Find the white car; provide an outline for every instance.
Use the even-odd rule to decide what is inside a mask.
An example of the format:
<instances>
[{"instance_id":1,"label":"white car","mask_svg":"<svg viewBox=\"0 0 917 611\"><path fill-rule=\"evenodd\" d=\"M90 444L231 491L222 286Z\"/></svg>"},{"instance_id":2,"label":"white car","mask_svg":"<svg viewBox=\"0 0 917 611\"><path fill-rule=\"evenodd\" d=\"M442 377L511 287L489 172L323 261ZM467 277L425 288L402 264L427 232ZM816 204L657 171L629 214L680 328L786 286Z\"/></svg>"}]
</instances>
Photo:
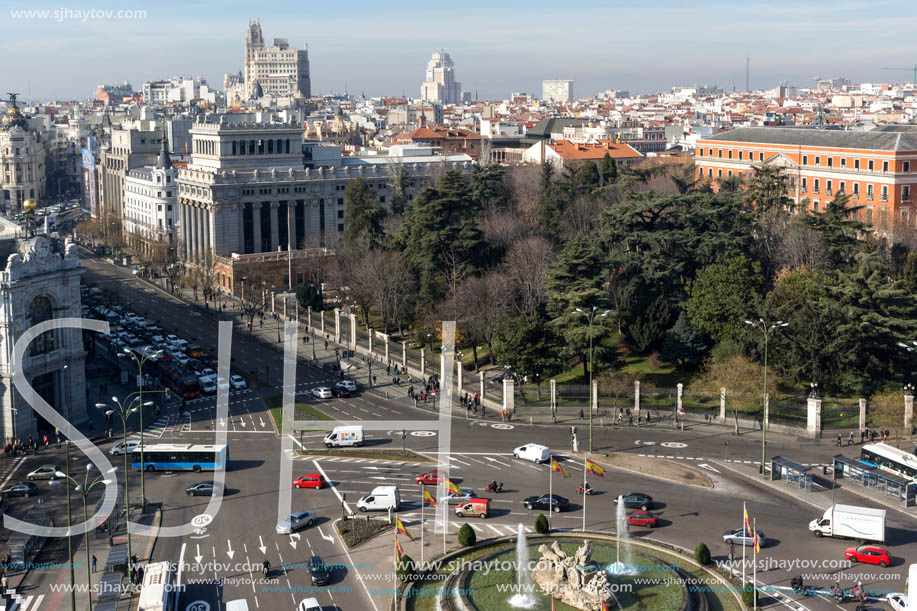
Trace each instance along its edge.
<instances>
[{"instance_id":1,"label":"white car","mask_svg":"<svg viewBox=\"0 0 917 611\"><path fill-rule=\"evenodd\" d=\"M217 384L218 390L224 390L228 391L230 388L230 383L226 380L223 378L217 378Z\"/></svg>"},{"instance_id":2,"label":"white car","mask_svg":"<svg viewBox=\"0 0 917 611\"><path fill-rule=\"evenodd\" d=\"M297 611L322 611L322 608L316 598L310 598L302 600L297 608Z\"/></svg>"},{"instance_id":3,"label":"white car","mask_svg":"<svg viewBox=\"0 0 917 611\"><path fill-rule=\"evenodd\" d=\"M316 398L323 399L329 399L333 397L332 393L330 389L326 387L320 387L312 389L312 393Z\"/></svg>"},{"instance_id":4,"label":"white car","mask_svg":"<svg viewBox=\"0 0 917 611\"><path fill-rule=\"evenodd\" d=\"M310 511L302 511L293 513L276 524L276 534L289 534L305 526L311 526L314 519L314 513Z\"/></svg>"},{"instance_id":5,"label":"white car","mask_svg":"<svg viewBox=\"0 0 917 611\"><path fill-rule=\"evenodd\" d=\"M340 387L352 392L357 392L357 387L354 381L350 380L343 380L338 382L336 386Z\"/></svg>"},{"instance_id":6,"label":"white car","mask_svg":"<svg viewBox=\"0 0 917 611\"><path fill-rule=\"evenodd\" d=\"M247 388L247 384L244 378L239 375L235 374L230 377L230 383L233 388L237 390L243 389Z\"/></svg>"},{"instance_id":7,"label":"white car","mask_svg":"<svg viewBox=\"0 0 917 611\"><path fill-rule=\"evenodd\" d=\"M207 367L209 368L203 368L201 371L201 376L217 376L216 371L212 370L214 369Z\"/></svg>"},{"instance_id":8,"label":"white car","mask_svg":"<svg viewBox=\"0 0 917 611\"><path fill-rule=\"evenodd\" d=\"M139 440L130 440L126 442L119 443L110 449L109 453L116 456L121 455L125 453L125 451L129 453L134 451L140 444Z\"/></svg>"},{"instance_id":9,"label":"white car","mask_svg":"<svg viewBox=\"0 0 917 611\"><path fill-rule=\"evenodd\" d=\"M907 611L908 607L908 595L901 593L891 593L886 595L886 601L894 611Z\"/></svg>"}]
</instances>

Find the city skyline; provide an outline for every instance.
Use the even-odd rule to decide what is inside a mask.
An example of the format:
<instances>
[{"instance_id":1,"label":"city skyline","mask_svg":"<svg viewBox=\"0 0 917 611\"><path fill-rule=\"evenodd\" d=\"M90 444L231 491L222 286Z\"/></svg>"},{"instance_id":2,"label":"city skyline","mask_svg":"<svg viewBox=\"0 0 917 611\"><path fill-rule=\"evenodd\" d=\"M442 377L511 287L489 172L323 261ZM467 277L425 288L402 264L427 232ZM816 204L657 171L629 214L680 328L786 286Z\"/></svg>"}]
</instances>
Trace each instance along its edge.
<instances>
[{"instance_id":1,"label":"city skyline","mask_svg":"<svg viewBox=\"0 0 917 611\"><path fill-rule=\"evenodd\" d=\"M587 97L608 88L647 94L683 84L716 84L726 90L745 89L745 57L750 57L750 88L767 89L784 80L800 88L814 85L813 77L845 77L854 82L910 82L912 72L881 70L884 66L912 67L916 57L905 26L917 9L899 2L849 2L832 6L829 15L818 2L777 2L764 14L753 8L711 1L690 9L673 2L657 2L649 6L603 6L596 2L580 2L577 8L559 8L545 3L488 5L475 1L465 3L470 16L486 6L490 19L455 20L454 10L406 2L396 11L367 6L356 15L344 15L319 5L304 7L282 2L260 10L201 2L184 5L168 1L147 9L142 19L12 18L12 10L122 10L126 7L104 1L92 7L64 7L43 3L3 2L2 45L6 87L33 99L86 99L98 85L130 81L136 88L145 81L177 75L203 75L213 87L222 88L222 74L241 69L247 20L259 19L270 38L285 37L297 48L309 45L315 93L344 92L356 94L418 97L417 87L432 52L443 49L452 56L466 91L483 99L502 99L514 91L539 92L543 79L574 79L577 96ZM884 48L851 44L851 40L883 40Z\"/></svg>"}]
</instances>

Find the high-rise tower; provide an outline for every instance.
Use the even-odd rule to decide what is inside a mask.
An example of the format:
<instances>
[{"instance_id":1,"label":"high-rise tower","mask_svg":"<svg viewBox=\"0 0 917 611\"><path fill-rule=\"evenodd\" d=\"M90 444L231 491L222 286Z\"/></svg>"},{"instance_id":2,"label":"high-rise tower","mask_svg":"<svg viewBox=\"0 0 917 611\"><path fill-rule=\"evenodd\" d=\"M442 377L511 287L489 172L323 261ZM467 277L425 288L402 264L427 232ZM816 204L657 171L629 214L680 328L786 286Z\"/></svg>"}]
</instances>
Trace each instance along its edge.
<instances>
[{"instance_id":1,"label":"high-rise tower","mask_svg":"<svg viewBox=\"0 0 917 611\"><path fill-rule=\"evenodd\" d=\"M462 102L462 94L461 83L454 80L454 65L449 54L442 50L433 54L431 59L428 63L424 81L421 88L421 98L428 102L438 102L444 104L458 104Z\"/></svg>"}]
</instances>

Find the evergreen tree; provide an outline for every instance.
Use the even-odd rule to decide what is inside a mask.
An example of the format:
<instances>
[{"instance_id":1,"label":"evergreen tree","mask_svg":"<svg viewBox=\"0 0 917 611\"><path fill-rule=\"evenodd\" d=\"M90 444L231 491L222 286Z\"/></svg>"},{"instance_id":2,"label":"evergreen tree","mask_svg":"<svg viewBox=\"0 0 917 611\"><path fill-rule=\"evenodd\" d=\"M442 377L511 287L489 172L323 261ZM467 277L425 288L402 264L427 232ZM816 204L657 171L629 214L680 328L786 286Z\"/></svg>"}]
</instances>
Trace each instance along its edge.
<instances>
[{"instance_id":1,"label":"evergreen tree","mask_svg":"<svg viewBox=\"0 0 917 611\"><path fill-rule=\"evenodd\" d=\"M499 363L511 366L513 372L526 376L537 385L540 394L540 385L547 376L558 370L560 344L552 330L536 313L505 319L497 331L493 341L494 355Z\"/></svg>"},{"instance_id":2,"label":"evergreen tree","mask_svg":"<svg viewBox=\"0 0 917 611\"><path fill-rule=\"evenodd\" d=\"M775 166L753 166L753 171L743 198L747 207L754 211L755 215L760 217L774 210L784 210L791 206L791 201L787 195L787 189L782 168Z\"/></svg>"},{"instance_id":3,"label":"evergreen tree","mask_svg":"<svg viewBox=\"0 0 917 611\"><path fill-rule=\"evenodd\" d=\"M345 192L345 214L344 221L345 225L344 240L346 244L354 244L364 239L372 245L378 244L382 240L383 233L381 222L385 212L374 189L361 177L348 182Z\"/></svg>"},{"instance_id":4,"label":"evergreen tree","mask_svg":"<svg viewBox=\"0 0 917 611\"><path fill-rule=\"evenodd\" d=\"M743 321L756 309L761 298L764 282L759 263L751 261L742 255L721 263L712 264L699 271L695 280L688 283L687 289L688 297L685 310L693 327L707 334L716 342L736 338L743 330Z\"/></svg>"},{"instance_id":5,"label":"evergreen tree","mask_svg":"<svg viewBox=\"0 0 917 611\"><path fill-rule=\"evenodd\" d=\"M613 185L617 180L618 176L617 163L610 157L609 153L606 152L601 162L601 165L599 171L602 186L608 186Z\"/></svg>"},{"instance_id":6,"label":"evergreen tree","mask_svg":"<svg viewBox=\"0 0 917 611\"><path fill-rule=\"evenodd\" d=\"M703 333L694 328L683 311L673 327L666 332L661 355L667 361L676 363L680 366L695 366L701 363L704 355L710 347L709 342Z\"/></svg>"},{"instance_id":7,"label":"evergreen tree","mask_svg":"<svg viewBox=\"0 0 917 611\"><path fill-rule=\"evenodd\" d=\"M849 196L845 194L839 194L835 199L827 203L823 212L814 212L801 217L804 223L821 234L833 269L841 269L853 265L856 255L860 250L862 246L857 237L866 227L855 218L858 213L865 206L849 206Z\"/></svg>"}]
</instances>

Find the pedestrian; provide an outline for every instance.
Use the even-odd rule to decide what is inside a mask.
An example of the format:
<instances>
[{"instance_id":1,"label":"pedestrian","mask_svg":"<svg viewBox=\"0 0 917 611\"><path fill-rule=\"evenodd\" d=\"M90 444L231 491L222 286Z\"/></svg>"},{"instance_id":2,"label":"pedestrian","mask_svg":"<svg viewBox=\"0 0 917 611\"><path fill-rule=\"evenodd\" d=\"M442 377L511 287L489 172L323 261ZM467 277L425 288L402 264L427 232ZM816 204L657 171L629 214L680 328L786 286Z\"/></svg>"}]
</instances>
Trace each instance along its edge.
<instances>
[{"instance_id":1,"label":"pedestrian","mask_svg":"<svg viewBox=\"0 0 917 611\"><path fill-rule=\"evenodd\" d=\"M48 438L47 434L44 434L43 437L43 442L45 447L49 446L48 445Z\"/></svg>"},{"instance_id":2,"label":"pedestrian","mask_svg":"<svg viewBox=\"0 0 917 611\"><path fill-rule=\"evenodd\" d=\"M650 414L648 411L646 415L646 421L648 425L650 422Z\"/></svg>"},{"instance_id":3,"label":"pedestrian","mask_svg":"<svg viewBox=\"0 0 917 611\"><path fill-rule=\"evenodd\" d=\"M852 430L849 434L848 438L848 442L847 445L851 445L854 444L854 434Z\"/></svg>"},{"instance_id":4,"label":"pedestrian","mask_svg":"<svg viewBox=\"0 0 917 611\"><path fill-rule=\"evenodd\" d=\"M0 589L2 589L2 594L6 594L7 593L8 583L8 579L6 575L4 574L0 579Z\"/></svg>"},{"instance_id":5,"label":"pedestrian","mask_svg":"<svg viewBox=\"0 0 917 611\"><path fill-rule=\"evenodd\" d=\"M387 375L391 375L391 365L387 365L386 369L386 373Z\"/></svg>"},{"instance_id":6,"label":"pedestrian","mask_svg":"<svg viewBox=\"0 0 917 611\"><path fill-rule=\"evenodd\" d=\"M95 555L93 554L91 557L91 572L96 572L97 564L97 560Z\"/></svg>"},{"instance_id":7,"label":"pedestrian","mask_svg":"<svg viewBox=\"0 0 917 611\"><path fill-rule=\"evenodd\" d=\"M376 384L376 376L373 376L372 380L373 382L374 387Z\"/></svg>"},{"instance_id":8,"label":"pedestrian","mask_svg":"<svg viewBox=\"0 0 917 611\"><path fill-rule=\"evenodd\" d=\"M423 401L426 405L427 400L427 396L428 396L426 391L424 391L422 397L423 397Z\"/></svg>"},{"instance_id":9,"label":"pedestrian","mask_svg":"<svg viewBox=\"0 0 917 611\"><path fill-rule=\"evenodd\" d=\"M633 426L633 415L630 413L628 413L628 416L629 426Z\"/></svg>"},{"instance_id":10,"label":"pedestrian","mask_svg":"<svg viewBox=\"0 0 917 611\"><path fill-rule=\"evenodd\" d=\"M866 434L865 430L861 430L860 433L860 444L862 445L864 442Z\"/></svg>"},{"instance_id":11,"label":"pedestrian","mask_svg":"<svg viewBox=\"0 0 917 611\"><path fill-rule=\"evenodd\" d=\"M579 411L579 417L582 421L584 418L584 412L582 408Z\"/></svg>"},{"instance_id":12,"label":"pedestrian","mask_svg":"<svg viewBox=\"0 0 917 611\"><path fill-rule=\"evenodd\" d=\"M130 570L130 581L133 585L137 583L137 569L132 567Z\"/></svg>"},{"instance_id":13,"label":"pedestrian","mask_svg":"<svg viewBox=\"0 0 917 611\"><path fill-rule=\"evenodd\" d=\"M33 446L33 455L36 456L38 455L39 448L37 444Z\"/></svg>"},{"instance_id":14,"label":"pedestrian","mask_svg":"<svg viewBox=\"0 0 917 611\"><path fill-rule=\"evenodd\" d=\"M836 443L837 446L842 446L842 437L840 433L838 433Z\"/></svg>"},{"instance_id":15,"label":"pedestrian","mask_svg":"<svg viewBox=\"0 0 917 611\"><path fill-rule=\"evenodd\" d=\"M144 572L144 566L143 568L142 566L138 568L138 580L137 584L140 585L143 583Z\"/></svg>"}]
</instances>

